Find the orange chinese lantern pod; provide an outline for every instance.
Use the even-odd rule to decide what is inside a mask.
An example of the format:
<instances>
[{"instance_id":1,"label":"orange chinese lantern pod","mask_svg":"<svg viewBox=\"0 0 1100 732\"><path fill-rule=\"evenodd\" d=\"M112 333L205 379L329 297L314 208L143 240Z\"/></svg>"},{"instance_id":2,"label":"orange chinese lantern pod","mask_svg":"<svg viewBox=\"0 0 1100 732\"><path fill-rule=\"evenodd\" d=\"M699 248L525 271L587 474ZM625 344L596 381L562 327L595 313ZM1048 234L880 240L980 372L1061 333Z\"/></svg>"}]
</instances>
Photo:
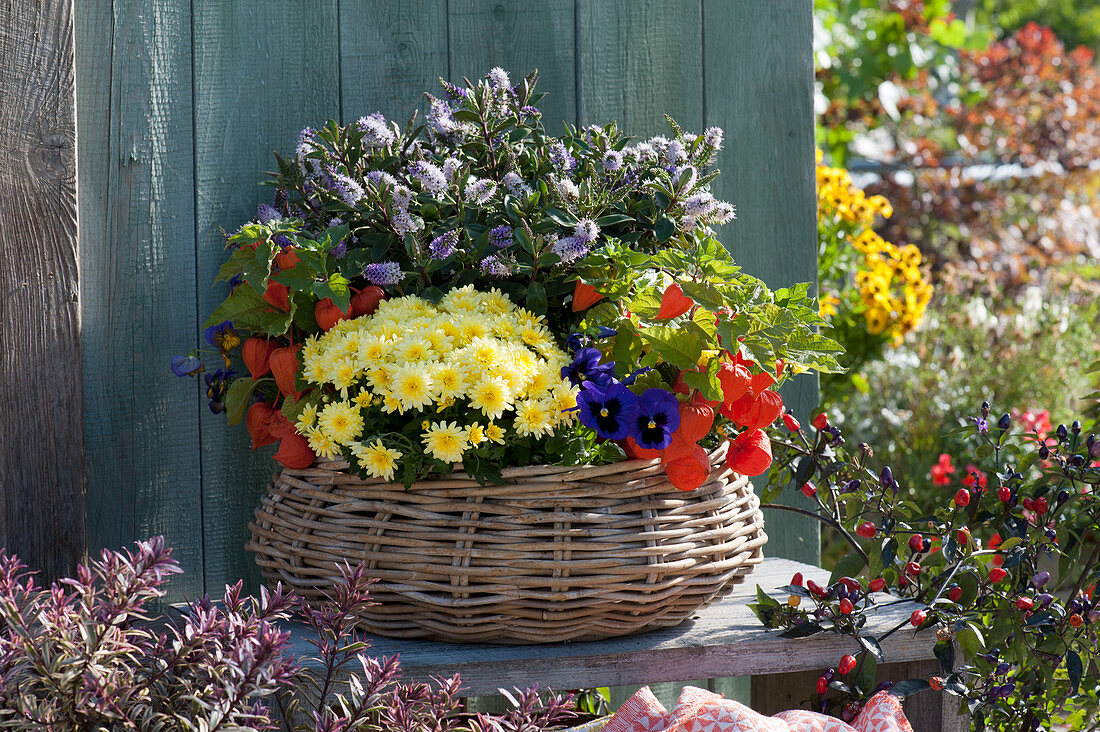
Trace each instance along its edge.
<instances>
[{"instance_id":1,"label":"orange chinese lantern pod","mask_svg":"<svg viewBox=\"0 0 1100 732\"><path fill-rule=\"evenodd\" d=\"M674 318L684 314L694 306L695 302L689 297L685 296L682 289L679 284L674 282L667 287L662 296L661 304L658 312L654 317L659 320Z\"/></svg>"},{"instance_id":2,"label":"orange chinese lantern pod","mask_svg":"<svg viewBox=\"0 0 1100 732\"><path fill-rule=\"evenodd\" d=\"M730 403L725 403L718 409L721 414L741 427L753 422L757 418L760 404L755 400L755 394L749 389L740 398Z\"/></svg>"},{"instance_id":3,"label":"orange chinese lantern pod","mask_svg":"<svg viewBox=\"0 0 1100 732\"><path fill-rule=\"evenodd\" d=\"M669 446L662 451L660 456L663 464L666 464L682 458L690 454L694 448L699 446L695 442L684 438L683 435L678 432L673 435L672 441Z\"/></svg>"},{"instance_id":4,"label":"orange chinese lantern pod","mask_svg":"<svg viewBox=\"0 0 1100 732\"><path fill-rule=\"evenodd\" d=\"M710 476L711 468L709 457L705 449L696 444L687 455L665 465L665 473L671 483L680 490L689 491L697 488L706 483Z\"/></svg>"},{"instance_id":5,"label":"orange chinese lantern pod","mask_svg":"<svg viewBox=\"0 0 1100 732\"><path fill-rule=\"evenodd\" d=\"M769 469L772 462L772 452L769 438L761 429L745 431L730 441L727 457L727 462L731 470L740 474L748 476L756 476L764 473Z\"/></svg>"},{"instance_id":6,"label":"orange chinese lantern pod","mask_svg":"<svg viewBox=\"0 0 1100 732\"><path fill-rule=\"evenodd\" d=\"M679 403L680 425L677 432L684 439L691 442L697 442L709 433L714 421L714 409L701 401L690 401Z\"/></svg>"},{"instance_id":7,"label":"orange chinese lantern pod","mask_svg":"<svg viewBox=\"0 0 1100 732\"><path fill-rule=\"evenodd\" d=\"M648 460L660 457L663 451L643 447L637 444L633 437L628 436L621 444L628 457Z\"/></svg>"},{"instance_id":8,"label":"orange chinese lantern pod","mask_svg":"<svg viewBox=\"0 0 1100 732\"><path fill-rule=\"evenodd\" d=\"M296 427L286 417L281 410L276 408L271 410L266 423L266 427L269 433L273 436L275 440L282 440L288 435L297 433Z\"/></svg>"},{"instance_id":9,"label":"orange chinese lantern pod","mask_svg":"<svg viewBox=\"0 0 1100 732\"><path fill-rule=\"evenodd\" d=\"M353 289L353 295L350 302L352 317L358 318L367 315L372 315L378 308L380 302L386 298L385 292L379 286L371 285L359 290Z\"/></svg>"},{"instance_id":10,"label":"orange chinese lantern pod","mask_svg":"<svg viewBox=\"0 0 1100 732\"><path fill-rule=\"evenodd\" d=\"M289 290L287 286L274 280L269 280L267 287L261 298L274 307L285 312L289 312L290 308L289 303Z\"/></svg>"},{"instance_id":11,"label":"orange chinese lantern pod","mask_svg":"<svg viewBox=\"0 0 1100 732\"><path fill-rule=\"evenodd\" d=\"M275 258L275 265L282 271L292 269L301 261L293 247L287 247L278 253Z\"/></svg>"},{"instance_id":12,"label":"orange chinese lantern pod","mask_svg":"<svg viewBox=\"0 0 1100 732\"><path fill-rule=\"evenodd\" d=\"M759 394L766 390L776 383L776 378L765 372L755 374L751 378L751 387L754 393Z\"/></svg>"},{"instance_id":13,"label":"orange chinese lantern pod","mask_svg":"<svg viewBox=\"0 0 1100 732\"><path fill-rule=\"evenodd\" d=\"M278 344L274 341L268 339L256 337L251 337L242 344L242 356L245 364L249 370L253 381L270 372L270 355Z\"/></svg>"},{"instance_id":14,"label":"orange chinese lantern pod","mask_svg":"<svg viewBox=\"0 0 1100 732\"><path fill-rule=\"evenodd\" d=\"M295 386L295 378L299 366L298 353L300 346L295 345L277 348L272 351L269 360L271 372L281 393L285 396L292 397L295 401L299 400L304 391L296 391Z\"/></svg>"},{"instance_id":15,"label":"orange chinese lantern pod","mask_svg":"<svg viewBox=\"0 0 1100 732\"><path fill-rule=\"evenodd\" d=\"M318 324L321 329L326 332L332 329L340 320L349 319L351 316L351 305L347 311L341 310L333 301L331 298L325 298L316 303L314 313Z\"/></svg>"},{"instance_id":16,"label":"orange chinese lantern pod","mask_svg":"<svg viewBox=\"0 0 1100 732\"><path fill-rule=\"evenodd\" d=\"M573 295L572 308L573 312L580 312L586 310L604 297L591 286L578 279L576 281L575 290Z\"/></svg>"},{"instance_id":17,"label":"orange chinese lantern pod","mask_svg":"<svg viewBox=\"0 0 1100 732\"><path fill-rule=\"evenodd\" d=\"M252 449L256 450L260 447L274 443L277 439L269 430L268 423L273 412L280 412L275 408L263 402L258 402L249 407L245 420L247 429L252 441Z\"/></svg>"},{"instance_id":18,"label":"orange chinese lantern pod","mask_svg":"<svg viewBox=\"0 0 1100 732\"><path fill-rule=\"evenodd\" d=\"M722 387L724 404L730 405L745 395L751 388L752 378L751 374L745 366L727 361L723 361L717 375Z\"/></svg>"},{"instance_id":19,"label":"orange chinese lantern pod","mask_svg":"<svg viewBox=\"0 0 1100 732\"><path fill-rule=\"evenodd\" d=\"M304 469L310 467L316 459L316 455L309 446L308 440L302 435L293 432L285 435L282 439L278 449L273 457L287 468L294 469Z\"/></svg>"},{"instance_id":20,"label":"orange chinese lantern pod","mask_svg":"<svg viewBox=\"0 0 1100 732\"><path fill-rule=\"evenodd\" d=\"M758 394L754 401L753 420L745 425L751 430L764 428L772 424L783 413L783 401L780 393L770 390L765 390Z\"/></svg>"}]
</instances>

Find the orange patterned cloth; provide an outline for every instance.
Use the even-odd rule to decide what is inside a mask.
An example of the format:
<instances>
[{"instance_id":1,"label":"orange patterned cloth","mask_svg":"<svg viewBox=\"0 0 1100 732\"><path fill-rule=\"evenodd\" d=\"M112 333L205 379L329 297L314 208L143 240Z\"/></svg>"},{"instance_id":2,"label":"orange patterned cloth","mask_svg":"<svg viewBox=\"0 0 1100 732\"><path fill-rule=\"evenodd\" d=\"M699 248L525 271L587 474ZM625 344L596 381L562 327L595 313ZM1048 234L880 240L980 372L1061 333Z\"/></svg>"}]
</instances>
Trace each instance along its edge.
<instances>
[{"instance_id":1,"label":"orange patterned cloth","mask_svg":"<svg viewBox=\"0 0 1100 732\"><path fill-rule=\"evenodd\" d=\"M604 727L603 732L913 732L897 698L882 691L872 698L851 725L833 717L813 712L797 710L786 711L768 718L737 702L699 688L685 686L672 712L668 712L646 686L628 700Z\"/></svg>"}]
</instances>

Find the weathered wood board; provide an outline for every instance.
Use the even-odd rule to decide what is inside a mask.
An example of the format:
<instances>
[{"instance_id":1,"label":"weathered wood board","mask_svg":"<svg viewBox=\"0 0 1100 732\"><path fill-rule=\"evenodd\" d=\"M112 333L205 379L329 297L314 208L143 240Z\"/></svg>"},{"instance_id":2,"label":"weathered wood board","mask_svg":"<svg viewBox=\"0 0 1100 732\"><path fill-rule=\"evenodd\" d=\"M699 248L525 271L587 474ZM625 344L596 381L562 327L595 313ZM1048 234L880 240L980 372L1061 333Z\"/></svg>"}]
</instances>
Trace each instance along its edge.
<instances>
[{"instance_id":1,"label":"weathered wood board","mask_svg":"<svg viewBox=\"0 0 1100 732\"><path fill-rule=\"evenodd\" d=\"M32 4L0 3L0 365L0 401L4 406L4 418L0 424L0 546L25 558L50 579L72 572L84 549L85 480L83 467L82 388L77 230L73 31L72 0L45 0Z\"/></svg>"}]
</instances>

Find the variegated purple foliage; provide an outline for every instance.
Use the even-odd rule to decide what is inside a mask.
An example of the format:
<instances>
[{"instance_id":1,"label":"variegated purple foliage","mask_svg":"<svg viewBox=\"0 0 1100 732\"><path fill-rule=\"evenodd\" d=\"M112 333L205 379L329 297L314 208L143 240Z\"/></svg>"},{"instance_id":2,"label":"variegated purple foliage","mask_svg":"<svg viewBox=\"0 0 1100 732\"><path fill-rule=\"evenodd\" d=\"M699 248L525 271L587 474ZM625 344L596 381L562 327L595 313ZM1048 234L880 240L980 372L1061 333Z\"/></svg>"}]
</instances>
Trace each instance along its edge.
<instances>
[{"instance_id":1,"label":"variegated purple foliage","mask_svg":"<svg viewBox=\"0 0 1100 732\"><path fill-rule=\"evenodd\" d=\"M471 715L463 713L459 678L435 679L432 684L400 682L397 658L373 658L365 652L370 645L355 628L355 617L369 602L369 583L361 567L344 567L343 577L324 602L309 606L281 588L262 590L258 598L243 595L242 582L228 587L219 601L203 597L167 614L157 609L170 576L181 571L161 537L154 537L130 551L107 551L78 569L76 576L42 588L24 563L0 550L0 728L52 732L79 730L201 730L205 731L284 730L296 732L461 732L532 732L558 726L571 716L571 698L551 696L544 701L535 689L509 696L514 708L503 715ZM292 619L311 629L314 653L296 660L289 651L290 633L283 628Z\"/></svg>"}]
</instances>

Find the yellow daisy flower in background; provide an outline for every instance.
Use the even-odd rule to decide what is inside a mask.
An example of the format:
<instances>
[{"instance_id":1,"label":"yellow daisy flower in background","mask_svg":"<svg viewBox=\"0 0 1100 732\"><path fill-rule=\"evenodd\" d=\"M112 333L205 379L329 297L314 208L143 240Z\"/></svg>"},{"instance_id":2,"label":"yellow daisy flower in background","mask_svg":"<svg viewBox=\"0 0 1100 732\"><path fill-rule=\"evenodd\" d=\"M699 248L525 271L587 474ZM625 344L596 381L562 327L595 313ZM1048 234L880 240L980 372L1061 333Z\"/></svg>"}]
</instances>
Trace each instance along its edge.
<instances>
[{"instance_id":1,"label":"yellow daisy flower in background","mask_svg":"<svg viewBox=\"0 0 1100 732\"><path fill-rule=\"evenodd\" d=\"M438 394L441 399L460 397L464 395L466 385L463 370L455 363L443 363L433 373L433 380Z\"/></svg>"},{"instance_id":2,"label":"yellow daisy flower in background","mask_svg":"<svg viewBox=\"0 0 1100 732\"><path fill-rule=\"evenodd\" d=\"M431 424L422 436L427 452L433 457L444 462L456 463L461 461L463 453L469 445L468 437L465 430L459 427L455 421L449 423L442 421Z\"/></svg>"},{"instance_id":3,"label":"yellow daisy flower in background","mask_svg":"<svg viewBox=\"0 0 1100 732\"><path fill-rule=\"evenodd\" d=\"M381 478L388 481L392 480L397 466L397 461L403 456L401 452L385 446L380 439L376 439L372 444L356 443L351 446L351 450L367 473L374 477Z\"/></svg>"},{"instance_id":4,"label":"yellow daisy flower in background","mask_svg":"<svg viewBox=\"0 0 1100 732\"><path fill-rule=\"evenodd\" d=\"M317 416L317 408L315 404L307 403L303 408L298 417L297 424L301 427L308 428L314 426ZM302 433L301 428L298 433Z\"/></svg>"}]
</instances>

